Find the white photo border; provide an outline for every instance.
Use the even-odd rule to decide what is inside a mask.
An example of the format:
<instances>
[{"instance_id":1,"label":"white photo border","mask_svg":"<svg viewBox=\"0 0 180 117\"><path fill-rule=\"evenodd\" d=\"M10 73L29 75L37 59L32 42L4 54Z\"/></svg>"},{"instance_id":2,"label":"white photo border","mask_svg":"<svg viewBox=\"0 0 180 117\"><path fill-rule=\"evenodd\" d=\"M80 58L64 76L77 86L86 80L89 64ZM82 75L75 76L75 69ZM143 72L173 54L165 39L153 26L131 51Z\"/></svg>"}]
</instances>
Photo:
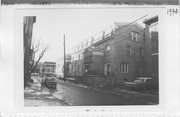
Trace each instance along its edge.
<instances>
[{"instance_id":1,"label":"white photo border","mask_svg":"<svg viewBox=\"0 0 180 117\"><path fill-rule=\"evenodd\" d=\"M179 114L177 111L179 108L180 103L178 99L180 97L178 92L180 88L178 90L179 78L179 73L177 73L179 69L179 62L176 60L179 58L179 54L173 53L168 49L173 48L173 51L180 52L175 49L179 49L178 45L179 41L177 39L179 35L178 32L175 32L174 38L172 43L169 41L169 37L167 33L174 34L174 32L168 32L169 29L176 25L178 17L171 19L172 17L167 16L166 12L169 7L171 8L171 6L165 7L167 6L150 6L146 7L142 6L128 6L94 5L84 5L80 6L74 5L61 5L39 6L32 6L27 5L26 7L18 6L12 8L10 7L9 13L13 13L10 18L14 17L6 23L13 21L14 20L10 27L14 29L9 29L12 35L10 37L4 36L8 38L12 41L9 45L10 47L13 43L14 52L7 56L12 58L10 67L14 66L10 73L14 73L5 81L9 81L12 85L9 89L8 93L3 94L2 98L2 104L4 108L2 108L3 112L8 115L9 114L21 115L27 114L28 115L68 115L77 116L90 114L93 115L98 115L99 113L106 114L108 113L110 115L114 113L114 115L122 114L123 115L138 115L142 116L147 115L162 115L171 113L176 115L175 112ZM63 8L80 8L111 8L115 7L120 9L124 8L125 9L157 9L160 11L159 18L159 78L159 105L141 105L133 106L135 105L129 106L131 105L121 106L68 106L46 107L24 107L24 93L23 70L23 16L36 16L36 10L59 10ZM175 71L169 71L169 67L173 67L167 63L169 63L169 61L173 61L173 65L177 64ZM169 77L173 74L174 72L174 81L171 81ZM172 59L167 56L172 53L172 56L178 58ZM7 100L12 100L7 103L5 97L8 95L13 97L7 97ZM4 55L5 51L2 50L2 56ZM171 90L174 90L175 94L172 93ZM179 31L179 29L175 29L175 31ZM170 22L173 25L169 25ZM169 43L171 45L169 48ZM4 106L7 104L9 106ZM170 112L173 110L174 112ZM3 40L2 43L3 46Z\"/></svg>"}]
</instances>

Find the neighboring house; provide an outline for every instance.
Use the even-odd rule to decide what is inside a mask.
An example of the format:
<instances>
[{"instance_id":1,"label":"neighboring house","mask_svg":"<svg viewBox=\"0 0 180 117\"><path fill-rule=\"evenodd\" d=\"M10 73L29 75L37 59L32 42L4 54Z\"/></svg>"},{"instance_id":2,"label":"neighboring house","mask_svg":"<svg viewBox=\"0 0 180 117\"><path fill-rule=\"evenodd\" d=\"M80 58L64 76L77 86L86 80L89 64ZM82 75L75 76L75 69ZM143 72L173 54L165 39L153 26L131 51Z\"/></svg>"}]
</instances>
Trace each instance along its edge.
<instances>
[{"instance_id":1,"label":"neighboring house","mask_svg":"<svg viewBox=\"0 0 180 117\"><path fill-rule=\"evenodd\" d=\"M103 63L104 59L104 50L102 49L93 48L89 48L85 50L84 53L84 58L83 62L84 60L83 66L84 64L84 74L87 75L103 75L103 68L102 64L105 64Z\"/></svg>"},{"instance_id":2,"label":"neighboring house","mask_svg":"<svg viewBox=\"0 0 180 117\"><path fill-rule=\"evenodd\" d=\"M56 67L56 62L44 62L43 67L43 73L46 74L55 74L56 72L55 73Z\"/></svg>"},{"instance_id":3,"label":"neighboring house","mask_svg":"<svg viewBox=\"0 0 180 117\"><path fill-rule=\"evenodd\" d=\"M151 70L152 74L152 77L156 80L158 81L159 79L159 60L158 62L159 57L158 44L158 39L159 41L158 36L158 16L155 16L149 19L147 19L143 22L146 24L146 28L149 30L146 31L146 35L148 35L151 42L151 48L152 46L151 53L152 53L151 56L152 60L150 64L152 64Z\"/></svg>"},{"instance_id":4,"label":"neighboring house","mask_svg":"<svg viewBox=\"0 0 180 117\"><path fill-rule=\"evenodd\" d=\"M32 33L33 31L33 25L36 21L36 17L34 16L26 16L25 18L24 16L23 29L23 38L24 42L23 40L24 44L24 81L25 83L29 81L27 80L30 80L30 62L32 62L32 59L34 55L33 56L33 52L31 48Z\"/></svg>"},{"instance_id":5,"label":"neighboring house","mask_svg":"<svg viewBox=\"0 0 180 117\"><path fill-rule=\"evenodd\" d=\"M84 75L84 73L83 68L84 70L83 61L83 57L84 59L82 52L82 51L76 54L72 55L71 60L70 71L70 75L73 77L80 77Z\"/></svg>"}]
</instances>

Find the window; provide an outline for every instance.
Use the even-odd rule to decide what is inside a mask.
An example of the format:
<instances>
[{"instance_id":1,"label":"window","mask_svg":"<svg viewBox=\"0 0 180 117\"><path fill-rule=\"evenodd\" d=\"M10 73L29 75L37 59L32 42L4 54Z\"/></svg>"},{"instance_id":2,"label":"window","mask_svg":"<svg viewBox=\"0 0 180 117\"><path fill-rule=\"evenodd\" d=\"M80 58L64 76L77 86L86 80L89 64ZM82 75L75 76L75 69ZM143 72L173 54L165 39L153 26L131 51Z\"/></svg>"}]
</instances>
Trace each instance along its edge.
<instances>
[{"instance_id":1,"label":"window","mask_svg":"<svg viewBox=\"0 0 180 117\"><path fill-rule=\"evenodd\" d=\"M120 65L120 72L123 73L128 73L128 63L126 62L121 62Z\"/></svg>"},{"instance_id":2,"label":"window","mask_svg":"<svg viewBox=\"0 0 180 117\"><path fill-rule=\"evenodd\" d=\"M79 59L80 61L80 57L81 57L79 53Z\"/></svg>"},{"instance_id":3,"label":"window","mask_svg":"<svg viewBox=\"0 0 180 117\"><path fill-rule=\"evenodd\" d=\"M132 54L132 47L131 46L127 46L129 56L133 55Z\"/></svg>"},{"instance_id":4,"label":"window","mask_svg":"<svg viewBox=\"0 0 180 117\"><path fill-rule=\"evenodd\" d=\"M135 32L131 32L131 36L133 41L138 41L139 35L139 34Z\"/></svg>"},{"instance_id":5,"label":"window","mask_svg":"<svg viewBox=\"0 0 180 117\"><path fill-rule=\"evenodd\" d=\"M110 63L106 63L104 66L104 75L106 76L110 76L111 74L111 67Z\"/></svg>"},{"instance_id":6,"label":"window","mask_svg":"<svg viewBox=\"0 0 180 117\"><path fill-rule=\"evenodd\" d=\"M143 57L143 52L144 54L143 49L143 48L138 49L140 50L140 57Z\"/></svg>"},{"instance_id":7,"label":"window","mask_svg":"<svg viewBox=\"0 0 180 117\"><path fill-rule=\"evenodd\" d=\"M110 56L110 45L106 45L105 49L106 51L105 52L106 56Z\"/></svg>"},{"instance_id":8,"label":"window","mask_svg":"<svg viewBox=\"0 0 180 117\"><path fill-rule=\"evenodd\" d=\"M92 62L92 56L90 56L90 62Z\"/></svg>"},{"instance_id":9,"label":"window","mask_svg":"<svg viewBox=\"0 0 180 117\"><path fill-rule=\"evenodd\" d=\"M110 45L106 45L106 50L109 51L110 51Z\"/></svg>"}]
</instances>

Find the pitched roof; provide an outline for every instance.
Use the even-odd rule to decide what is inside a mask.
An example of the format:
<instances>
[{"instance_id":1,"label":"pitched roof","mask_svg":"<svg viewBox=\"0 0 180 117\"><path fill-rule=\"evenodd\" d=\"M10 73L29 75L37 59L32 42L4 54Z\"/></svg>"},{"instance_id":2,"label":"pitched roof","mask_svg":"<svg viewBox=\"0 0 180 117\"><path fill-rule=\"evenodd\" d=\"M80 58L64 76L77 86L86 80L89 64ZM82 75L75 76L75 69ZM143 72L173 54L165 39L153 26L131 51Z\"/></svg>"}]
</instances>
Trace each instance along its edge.
<instances>
[{"instance_id":1,"label":"pitched roof","mask_svg":"<svg viewBox=\"0 0 180 117\"><path fill-rule=\"evenodd\" d=\"M135 25L136 26L142 29L144 29L144 27L143 27L139 24L138 23L134 23L130 24L129 22L115 22L114 25L119 27L128 26L128 25L131 26Z\"/></svg>"}]
</instances>

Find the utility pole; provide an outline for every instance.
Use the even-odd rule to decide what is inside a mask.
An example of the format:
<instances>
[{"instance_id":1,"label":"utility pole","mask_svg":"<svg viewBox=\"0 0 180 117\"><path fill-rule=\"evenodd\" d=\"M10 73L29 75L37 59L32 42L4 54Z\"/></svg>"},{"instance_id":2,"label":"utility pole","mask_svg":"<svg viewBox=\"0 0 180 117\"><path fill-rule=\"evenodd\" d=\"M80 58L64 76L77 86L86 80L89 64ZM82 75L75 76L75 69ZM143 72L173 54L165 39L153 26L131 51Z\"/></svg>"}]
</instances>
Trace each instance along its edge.
<instances>
[{"instance_id":1,"label":"utility pole","mask_svg":"<svg viewBox=\"0 0 180 117\"><path fill-rule=\"evenodd\" d=\"M65 70L66 72L66 67L65 63L66 59L65 54L66 56L65 49L65 33L64 35L64 83L65 81L65 77L66 73Z\"/></svg>"}]
</instances>

